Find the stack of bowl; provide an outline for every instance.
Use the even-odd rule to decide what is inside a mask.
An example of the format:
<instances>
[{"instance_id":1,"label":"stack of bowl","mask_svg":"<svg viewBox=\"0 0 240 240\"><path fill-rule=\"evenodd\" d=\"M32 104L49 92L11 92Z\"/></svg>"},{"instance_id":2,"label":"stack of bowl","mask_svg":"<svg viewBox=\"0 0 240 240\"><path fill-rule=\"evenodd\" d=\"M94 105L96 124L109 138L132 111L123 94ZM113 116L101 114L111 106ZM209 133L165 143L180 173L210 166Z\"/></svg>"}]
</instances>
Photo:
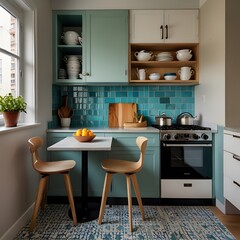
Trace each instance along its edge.
<instances>
[{"instance_id":1,"label":"stack of bowl","mask_svg":"<svg viewBox=\"0 0 240 240\"><path fill-rule=\"evenodd\" d=\"M192 57L191 50L189 49L183 49L176 52L176 58L180 61L189 61Z\"/></svg>"},{"instance_id":2,"label":"stack of bowl","mask_svg":"<svg viewBox=\"0 0 240 240\"><path fill-rule=\"evenodd\" d=\"M68 78L71 79L77 79L79 75L80 69L80 60L79 56L75 55L67 55L69 56L65 56L65 59L67 68Z\"/></svg>"},{"instance_id":3,"label":"stack of bowl","mask_svg":"<svg viewBox=\"0 0 240 240\"><path fill-rule=\"evenodd\" d=\"M162 53L158 53L156 56L156 60L159 61L172 61L173 60L173 56L172 56L171 52L160 52Z\"/></svg>"}]
</instances>

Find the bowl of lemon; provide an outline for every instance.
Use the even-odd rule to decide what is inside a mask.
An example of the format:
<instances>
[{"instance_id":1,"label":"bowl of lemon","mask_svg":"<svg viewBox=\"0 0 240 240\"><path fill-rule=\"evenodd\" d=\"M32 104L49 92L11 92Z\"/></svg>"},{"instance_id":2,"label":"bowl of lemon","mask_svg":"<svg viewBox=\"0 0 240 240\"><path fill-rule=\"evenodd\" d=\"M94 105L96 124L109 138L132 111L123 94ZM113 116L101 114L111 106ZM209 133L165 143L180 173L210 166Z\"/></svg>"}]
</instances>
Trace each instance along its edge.
<instances>
[{"instance_id":1,"label":"bowl of lemon","mask_svg":"<svg viewBox=\"0 0 240 240\"><path fill-rule=\"evenodd\" d=\"M90 129L84 128L82 129L78 129L73 135L73 136L77 141L82 142L89 142L93 140L96 136Z\"/></svg>"}]
</instances>

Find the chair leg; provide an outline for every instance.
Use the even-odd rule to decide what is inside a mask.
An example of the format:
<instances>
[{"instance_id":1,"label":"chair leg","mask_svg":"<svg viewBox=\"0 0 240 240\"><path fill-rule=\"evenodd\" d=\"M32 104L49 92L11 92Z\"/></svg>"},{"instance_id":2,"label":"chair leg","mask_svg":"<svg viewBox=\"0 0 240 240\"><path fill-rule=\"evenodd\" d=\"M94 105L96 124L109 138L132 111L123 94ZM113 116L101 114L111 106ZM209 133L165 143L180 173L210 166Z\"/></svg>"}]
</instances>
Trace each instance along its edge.
<instances>
[{"instance_id":1,"label":"chair leg","mask_svg":"<svg viewBox=\"0 0 240 240\"><path fill-rule=\"evenodd\" d=\"M73 195L72 190L71 182L70 177L68 171L67 173L63 173L64 177L65 184L67 192L68 198L70 204L72 215L74 227L75 226L77 225L77 220L75 207Z\"/></svg>"},{"instance_id":2,"label":"chair leg","mask_svg":"<svg viewBox=\"0 0 240 240\"><path fill-rule=\"evenodd\" d=\"M41 209L44 210L45 208L45 207L47 200L47 196L48 186L49 178L47 178L46 185L44 190L42 199L41 204Z\"/></svg>"},{"instance_id":3,"label":"chair leg","mask_svg":"<svg viewBox=\"0 0 240 240\"><path fill-rule=\"evenodd\" d=\"M99 226L102 222L103 217L106 203L107 199L108 193L109 192L112 179L112 173L110 173L106 172L104 184L103 190L101 203L99 215L98 222Z\"/></svg>"},{"instance_id":4,"label":"chair leg","mask_svg":"<svg viewBox=\"0 0 240 240\"><path fill-rule=\"evenodd\" d=\"M136 174L133 174L130 176L133 184L134 189L137 199L141 213L142 217L142 220L145 220L144 211L143 205L142 204L142 200L140 194L139 188L136 176Z\"/></svg>"},{"instance_id":5,"label":"chair leg","mask_svg":"<svg viewBox=\"0 0 240 240\"><path fill-rule=\"evenodd\" d=\"M131 177L130 175L126 175L127 187L128 203L128 208L129 218L130 232L132 232L132 227L133 229L132 224L132 204L131 189Z\"/></svg>"},{"instance_id":6,"label":"chair leg","mask_svg":"<svg viewBox=\"0 0 240 240\"><path fill-rule=\"evenodd\" d=\"M48 177L50 176L46 175L48 176L42 176L42 179L41 177L40 182L38 188L37 197L35 203L32 219L30 226L30 231L32 231L36 224L36 221L38 212L41 202L46 185L48 181Z\"/></svg>"}]
</instances>

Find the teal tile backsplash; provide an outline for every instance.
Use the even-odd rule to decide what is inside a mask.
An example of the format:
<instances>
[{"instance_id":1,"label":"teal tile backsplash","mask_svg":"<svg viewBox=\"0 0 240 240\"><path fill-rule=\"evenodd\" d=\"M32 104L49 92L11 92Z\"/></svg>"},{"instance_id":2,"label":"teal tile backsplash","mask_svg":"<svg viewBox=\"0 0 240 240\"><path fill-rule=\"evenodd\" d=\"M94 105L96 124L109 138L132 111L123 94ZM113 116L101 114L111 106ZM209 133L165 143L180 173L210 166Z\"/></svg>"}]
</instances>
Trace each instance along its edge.
<instances>
[{"instance_id":1,"label":"teal tile backsplash","mask_svg":"<svg viewBox=\"0 0 240 240\"><path fill-rule=\"evenodd\" d=\"M109 103L137 103L138 110L139 114L143 114L148 122L148 126L155 123L155 116L159 116L163 112L173 117L175 122L177 116L184 111L194 114L194 86L59 86L53 85L52 95L53 97L52 113L53 117L52 122L49 123L49 128L60 127L60 122L57 113L57 109L62 106L63 102L62 96L68 95L68 106L73 108L74 112L71 122L71 127L108 127L108 109Z\"/></svg>"}]
</instances>

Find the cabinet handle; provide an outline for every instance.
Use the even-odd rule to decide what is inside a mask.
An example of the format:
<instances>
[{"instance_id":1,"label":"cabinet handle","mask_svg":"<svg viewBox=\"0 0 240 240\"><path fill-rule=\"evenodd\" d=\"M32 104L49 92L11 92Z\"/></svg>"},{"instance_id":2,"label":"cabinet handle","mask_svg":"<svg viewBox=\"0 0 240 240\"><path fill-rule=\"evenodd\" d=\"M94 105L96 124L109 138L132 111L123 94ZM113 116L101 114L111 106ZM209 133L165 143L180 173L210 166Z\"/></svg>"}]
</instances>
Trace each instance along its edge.
<instances>
[{"instance_id":1,"label":"cabinet handle","mask_svg":"<svg viewBox=\"0 0 240 240\"><path fill-rule=\"evenodd\" d=\"M184 183L184 187L192 187L192 183Z\"/></svg>"},{"instance_id":2,"label":"cabinet handle","mask_svg":"<svg viewBox=\"0 0 240 240\"><path fill-rule=\"evenodd\" d=\"M166 30L166 39L168 39L168 25L165 26Z\"/></svg>"},{"instance_id":3,"label":"cabinet handle","mask_svg":"<svg viewBox=\"0 0 240 240\"><path fill-rule=\"evenodd\" d=\"M240 136L236 135L233 135L233 137L238 138L240 138Z\"/></svg>"},{"instance_id":4,"label":"cabinet handle","mask_svg":"<svg viewBox=\"0 0 240 240\"><path fill-rule=\"evenodd\" d=\"M240 156L233 154L233 158L239 161L240 161Z\"/></svg>"},{"instance_id":5,"label":"cabinet handle","mask_svg":"<svg viewBox=\"0 0 240 240\"><path fill-rule=\"evenodd\" d=\"M240 186L240 184L235 181L232 182L237 185L239 188Z\"/></svg>"},{"instance_id":6,"label":"cabinet handle","mask_svg":"<svg viewBox=\"0 0 240 240\"><path fill-rule=\"evenodd\" d=\"M82 73L82 76L90 76L90 74L88 73Z\"/></svg>"},{"instance_id":7,"label":"cabinet handle","mask_svg":"<svg viewBox=\"0 0 240 240\"><path fill-rule=\"evenodd\" d=\"M162 35L161 39L163 39L163 25L161 25L160 28Z\"/></svg>"}]
</instances>

